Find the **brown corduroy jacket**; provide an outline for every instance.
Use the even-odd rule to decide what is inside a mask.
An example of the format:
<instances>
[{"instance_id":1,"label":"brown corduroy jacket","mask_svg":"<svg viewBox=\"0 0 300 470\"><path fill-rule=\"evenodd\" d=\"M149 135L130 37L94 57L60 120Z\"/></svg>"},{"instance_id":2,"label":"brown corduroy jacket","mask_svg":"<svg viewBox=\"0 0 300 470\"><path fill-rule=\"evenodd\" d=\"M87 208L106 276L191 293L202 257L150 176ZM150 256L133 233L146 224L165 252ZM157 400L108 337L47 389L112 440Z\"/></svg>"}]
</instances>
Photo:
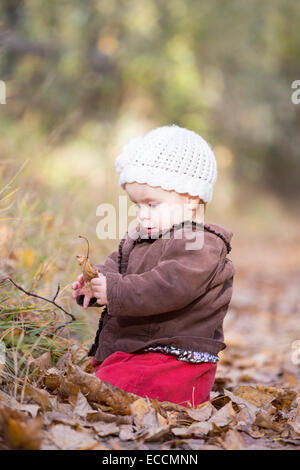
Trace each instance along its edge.
<instances>
[{"instance_id":1,"label":"brown corduroy jacket","mask_svg":"<svg viewBox=\"0 0 300 470\"><path fill-rule=\"evenodd\" d=\"M228 309L232 294L235 269L231 260L226 257L231 249L230 243L233 233L230 229L215 223L184 222L174 225L157 238L149 238L138 226L139 238L127 232L119 244L119 248L108 256L102 265L92 265L100 272L106 276L108 303L102 314L94 343L89 352L90 356L101 362L116 351L121 351L129 353L141 351L151 345L168 345L187 350L204 351L215 354L226 348L223 332L223 321ZM98 306L96 298L92 298L88 306ZM78 296L76 300L80 306L83 302L83 296ZM193 246L198 249L186 249Z\"/></svg>"}]
</instances>

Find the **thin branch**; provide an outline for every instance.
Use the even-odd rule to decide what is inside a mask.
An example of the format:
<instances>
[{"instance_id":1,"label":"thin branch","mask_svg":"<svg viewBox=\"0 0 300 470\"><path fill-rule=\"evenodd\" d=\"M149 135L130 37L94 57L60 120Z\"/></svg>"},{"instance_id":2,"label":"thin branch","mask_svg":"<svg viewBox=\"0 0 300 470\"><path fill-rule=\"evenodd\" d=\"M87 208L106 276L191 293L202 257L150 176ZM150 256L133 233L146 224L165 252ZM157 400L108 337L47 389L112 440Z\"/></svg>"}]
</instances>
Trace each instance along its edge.
<instances>
[{"instance_id":1,"label":"thin branch","mask_svg":"<svg viewBox=\"0 0 300 470\"><path fill-rule=\"evenodd\" d=\"M33 297L39 298L53 304L54 305L72 318L72 321L75 321L76 319L73 314L72 314L68 312L62 307L55 302L55 300L59 291L60 287L59 285L56 293L52 300L46 298L32 293L27 291L20 286L16 284L14 280L9 277L7 277L0 280L0 284L1 284L7 280L10 280L18 289L22 291L26 294L30 296L35 296Z\"/></svg>"},{"instance_id":2,"label":"thin branch","mask_svg":"<svg viewBox=\"0 0 300 470\"><path fill-rule=\"evenodd\" d=\"M57 292L56 293L52 300L55 301L56 298L58 294L60 289L60 285L58 284Z\"/></svg>"}]
</instances>

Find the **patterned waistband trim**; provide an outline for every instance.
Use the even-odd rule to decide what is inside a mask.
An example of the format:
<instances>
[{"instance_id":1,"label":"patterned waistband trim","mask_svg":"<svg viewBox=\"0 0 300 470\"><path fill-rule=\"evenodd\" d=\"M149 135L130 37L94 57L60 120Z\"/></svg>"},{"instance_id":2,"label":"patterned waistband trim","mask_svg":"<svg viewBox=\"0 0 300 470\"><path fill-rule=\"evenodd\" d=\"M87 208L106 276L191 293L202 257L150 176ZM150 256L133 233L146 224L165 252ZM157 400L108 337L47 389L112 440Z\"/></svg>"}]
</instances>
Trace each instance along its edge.
<instances>
[{"instance_id":1,"label":"patterned waistband trim","mask_svg":"<svg viewBox=\"0 0 300 470\"><path fill-rule=\"evenodd\" d=\"M178 360L194 363L209 362L219 362L219 357L211 354L207 352L201 352L188 350L184 350L177 348L173 346L161 345L155 346L149 346L142 351L154 351L160 352L164 354L170 354L176 356Z\"/></svg>"}]
</instances>

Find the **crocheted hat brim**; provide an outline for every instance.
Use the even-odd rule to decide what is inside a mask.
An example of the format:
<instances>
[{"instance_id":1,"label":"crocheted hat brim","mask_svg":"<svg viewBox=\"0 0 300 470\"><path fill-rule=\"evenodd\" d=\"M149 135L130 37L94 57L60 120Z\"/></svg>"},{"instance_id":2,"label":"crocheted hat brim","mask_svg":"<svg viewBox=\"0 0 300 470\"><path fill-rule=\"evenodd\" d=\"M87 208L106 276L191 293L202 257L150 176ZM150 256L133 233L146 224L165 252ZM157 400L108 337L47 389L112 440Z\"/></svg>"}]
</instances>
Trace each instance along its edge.
<instances>
[{"instance_id":1,"label":"crocheted hat brim","mask_svg":"<svg viewBox=\"0 0 300 470\"><path fill-rule=\"evenodd\" d=\"M150 186L156 187L160 187L166 190L173 190L179 193L183 194L187 193L192 196L199 196L205 203L209 203L211 201L213 192L213 186L208 182L199 180L199 178L193 177L188 175L172 173L172 177L169 181L166 177L170 173L159 168L145 166L143 170L139 167L129 164L127 164L120 173L119 184L125 191L125 183L129 183L136 182L141 184L146 183Z\"/></svg>"}]
</instances>

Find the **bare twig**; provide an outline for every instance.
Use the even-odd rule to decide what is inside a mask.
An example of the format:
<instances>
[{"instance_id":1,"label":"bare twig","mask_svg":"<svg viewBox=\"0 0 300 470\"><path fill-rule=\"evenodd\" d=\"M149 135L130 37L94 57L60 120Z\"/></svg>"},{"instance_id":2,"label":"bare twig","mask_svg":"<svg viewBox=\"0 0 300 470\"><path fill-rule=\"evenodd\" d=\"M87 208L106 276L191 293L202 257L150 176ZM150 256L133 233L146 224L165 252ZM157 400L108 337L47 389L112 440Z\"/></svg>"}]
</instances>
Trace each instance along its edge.
<instances>
[{"instance_id":1,"label":"bare twig","mask_svg":"<svg viewBox=\"0 0 300 470\"><path fill-rule=\"evenodd\" d=\"M53 300L54 302L58 294L60 289L60 285L58 284L57 292L56 293L54 297L53 296Z\"/></svg>"},{"instance_id":2,"label":"bare twig","mask_svg":"<svg viewBox=\"0 0 300 470\"><path fill-rule=\"evenodd\" d=\"M30 296L33 296L41 299L53 304L54 305L61 310L66 314L70 316L73 319L70 321L75 321L76 319L73 314L72 314L68 312L62 307L55 302L55 300L57 296L60 289L60 285L58 285L57 291L52 300L46 298L32 293L27 291L20 286L16 284L14 280L9 277L7 277L0 280L0 284L1 284L7 280L10 280L15 286L26 294ZM66 325L62 325L58 328L60 328Z\"/></svg>"}]
</instances>

